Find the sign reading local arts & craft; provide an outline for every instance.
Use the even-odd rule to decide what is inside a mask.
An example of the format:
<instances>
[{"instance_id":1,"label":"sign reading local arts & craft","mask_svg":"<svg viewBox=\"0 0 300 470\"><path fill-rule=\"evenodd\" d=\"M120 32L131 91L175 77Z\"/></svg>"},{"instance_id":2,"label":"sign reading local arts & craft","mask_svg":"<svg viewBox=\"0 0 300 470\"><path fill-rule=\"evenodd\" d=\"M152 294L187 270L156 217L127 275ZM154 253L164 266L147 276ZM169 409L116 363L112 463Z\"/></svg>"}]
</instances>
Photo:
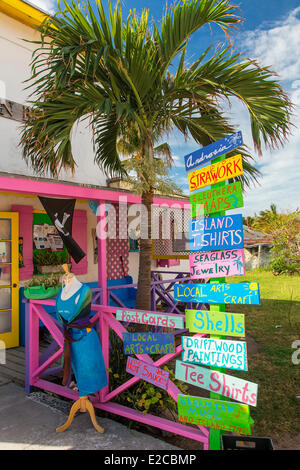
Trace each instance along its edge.
<instances>
[{"instance_id":1,"label":"sign reading local arts & craft","mask_svg":"<svg viewBox=\"0 0 300 470\"><path fill-rule=\"evenodd\" d=\"M184 328L184 316L175 315L164 313L148 311L139 311L127 309L123 310L119 309L116 312L116 319L120 321L135 323L172 328L176 328L180 329Z\"/></svg>"},{"instance_id":2,"label":"sign reading local arts & craft","mask_svg":"<svg viewBox=\"0 0 300 470\"><path fill-rule=\"evenodd\" d=\"M178 411L179 421L181 422L204 426L225 431L233 432L239 434L251 435L251 427L254 422L250 415L249 405L219 400L206 399L201 397L197 397L181 395L177 395L178 405Z\"/></svg>"},{"instance_id":3,"label":"sign reading local arts & craft","mask_svg":"<svg viewBox=\"0 0 300 470\"><path fill-rule=\"evenodd\" d=\"M184 157L185 163L186 171L190 171L205 163L209 161L233 150L242 145L243 145L242 133L239 131L209 145L199 149L189 154Z\"/></svg>"},{"instance_id":4,"label":"sign reading local arts & craft","mask_svg":"<svg viewBox=\"0 0 300 470\"><path fill-rule=\"evenodd\" d=\"M236 155L236 156L226 159L212 165L201 168L192 172L188 174L189 184L189 190L194 191L203 187L224 181L235 177L243 174L242 155Z\"/></svg>"},{"instance_id":5,"label":"sign reading local arts & craft","mask_svg":"<svg viewBox=\"0 0 300 470\"><path fill-rule=\"evenodd\" d=\"M174 300L181 302L196 302L216 304L224 303L227 304L249 304L256 305L260 304L259 286L257 282L253 282L249 283L245 282L239 283L198 283L174 284Z\"/></svg>"},{"instance_id":6,"label":"sign reading local arts & craft","mask_svg":"<svg viewBox=\"0 0 300 470\"><path fill-rule=\"evenodd\" d=\"M134 354L167 354L175 352L175 346L173 333L160 333L143 332L139 333L123 333L124 351L125 355Z\"/></svg>"},{"instance_id":7,"label":"sign reading local arts & craft","mask_svg":"<svg viewBox=\"0 0 300 470\"><path fill-rule=\"evenodd\" d=\"M168 372L153 365L149 364L137 359L128 356L126 368L126 372L127 372L148 382L155 385L160 388L167 390L169 379L169 374Z\"/></svg>"},{"instance_id":8,"label":"sign reading local arts & craft","mask_svg":"<svg viewBox=\"0 0 300 470\"><path fill-rule=\"evenodd\" d=\"M234 215L211 217L206 218L204 217L190 220L189 223L190 245L190 251L204 251L240 248L244 248L243 225L243 221L241 213Z\"/></svg>"},{"instance_id":9,"label":"sign reading local arts & craft","mask_svg":"<svg viewBox=\"0 0 300 470\"><path fill-rule=\"evenodd\" d=\"M233 250L215 251L211 251L203 253L191 254L189 257L191 279L197 279L227 277L245 275L245 266L244 253L243 249L231 249Z\"/></svg>"},{"instance_id":10,"label":"sign reading local arts & craft","mask_svg":"<svg viewBox=\"0 0 300 470\"><path fill-rule=\"evenodd\" d=\"M257 391L258 387L257 384L217 371L202 367L190 364L177 360L176 363L175 374L175 378L190 384L227 397L249 405L256 406L257 402Z\"/></svg>"},{"instance_id":11,"label":"sign reading local arts & craft","mask_svg":"<svg viewBox=\"0 0 300 470\"><path fill-rule=\"evenodd\" d=\"M247 371L247 350L245 341L236 341L207 338L190 337L182 336L182 348L184 349L182 353L182 361L195 364L199 364L218 367L222 367L237 370Z\"/></svg>"},{"instance_id":12,"label":"sign reading local arts & craft","mask_svg":"<svg viewBox=\"0 0 300 470\"><path fill-rule=\"evenodd\" d=\"M198 333L224 336L245 337L245 325L244 314L214 311L215 310L206 311L187 309L185 310L186 320L186 328L188 328L191 333Z\"/></svg>"},{"instance_id":13,"label":"sign reading local arts & craft","mask_svg":"<svg viewBox=\"0 0 300 470\"><path fill-rule=\"evenodd\" d=\"M204 190L194 193L190 195L190 200L192 211L192 217L197 217L201 215L206 215L222 211L243 207L243 197L241 183L239 181L225 185L221 187Z\"/></svg>"}]
</instances>

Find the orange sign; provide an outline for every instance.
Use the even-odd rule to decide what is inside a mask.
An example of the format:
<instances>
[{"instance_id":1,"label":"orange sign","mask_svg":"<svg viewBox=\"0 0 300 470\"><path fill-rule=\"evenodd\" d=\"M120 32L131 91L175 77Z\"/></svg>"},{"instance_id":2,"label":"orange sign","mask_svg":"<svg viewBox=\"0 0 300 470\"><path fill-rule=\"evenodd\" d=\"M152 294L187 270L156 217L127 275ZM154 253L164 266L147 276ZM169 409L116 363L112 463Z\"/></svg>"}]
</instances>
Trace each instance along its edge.
<instances>
[{"instance_id":1,"label":"orange sign","mask_svg":"<svg viewBox=\"0 0 300 470\"><path fill-rule=\"evenodd\" d=\"M188 174L189 183L189 187L190 191L194 191L200 188L220 182L243 174L242 155L236 155L236 156L229 158L212 165L201 168Z\"/></svg>"}]
</instances>

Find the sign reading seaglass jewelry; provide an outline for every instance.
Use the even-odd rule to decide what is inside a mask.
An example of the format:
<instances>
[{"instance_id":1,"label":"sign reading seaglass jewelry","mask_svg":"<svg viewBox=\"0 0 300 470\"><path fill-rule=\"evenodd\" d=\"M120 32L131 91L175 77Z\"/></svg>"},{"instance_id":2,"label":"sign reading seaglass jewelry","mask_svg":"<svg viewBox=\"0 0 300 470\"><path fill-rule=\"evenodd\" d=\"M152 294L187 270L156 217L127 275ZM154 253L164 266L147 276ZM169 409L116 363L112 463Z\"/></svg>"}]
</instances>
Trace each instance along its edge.
<instances>
[{"instance_id":1,"label":"sign reading seaglass jewelry","mask_svg":"<svg viewBox=\"0 0 300 470\"><path fill-rule=\"evenodd\" d=\"M255 305L260 304L259 286L257 282L244 282L240 283L198 283L174 284L174 299L179 302L189 302L218 304L222 303L229 304L244 304Z\"/></svg>"},{"instance_id":2,"label":"sign reading seaglass jewelry","mask_svg":"<svg viewBox=\"0 0 300 470\"><path fill-rule=\"evenodd\" d=\"M185 311L186 319L186 328L188 328L190 333L197 333L217 335L224 336L245 337L245 322L243 314L216 311L212 310L210 311L206 311L186 309Z\"/></svg>"},{"instance_id":3,"label":"sign reading seaglass jewelry","mask_svg":"<svg viewBox=\"0 0 300 470\"><path fill-rule=\"evenodd\" d=\"M175 378L190 384L201 388L227 397L252 406L256 406L257 402L257 391L258 387L257 384L217 371L187 363L177 360L176 363L175 374Z\"/></svg>"},{"instance_id":4,"label":"sign reading seaglass jewelry","mask_svg":"<svg viewBox=\"0 0 300 470\"><path fill-rule=\"evenodd\" d=\"M243 174L242 155L236 155L236 156L223 160L218 163L195 170L188 174L189 183L189 187L190 191L194 191L203 187L224 181L235 177Z\"/></svg>"},{"instance_id":5,"label":"sign reading seaglass jewelry","mask_svg":"<svg viewBox=\"0 0 300 470\"><path fill-rule=\"evenodd\" d=\"M190 195L190 201L192 212L192 217L197 217L203 215L214 214L212 213L238 208L243 207L243 197L241 183L238 181L236 182L219 187L196 192Z\"/></svg>"},{"instance_id":6,"label":"sign reading seaglass jewelry","mask_svg":"<svg viewBox=\"0 0 300 470\"><path fill-rule=\"evenodd\" d=\"M156 326L181 329L184 328L184 317L182 316L158 312L139 311L128 309L118 309L116 312L116 319L120 321L142 324Z\"/></svg>"},{"instance_id":7,"label":"sign reading seaglass jewelry","mask_svg":"<svg viewBox=\"0 0 300 470\"><path fill-rule=\"evenodd\" d=\"M242 214L237 214L233 215L193 219L189 221L190 247L190 251L206 251L228 249L236 249L244 247L243 226Z\"/></svg>"},{"instance_id":8,"label":"sign reading seaglass jewelry","mask_svg":"<svg viewBox=\"0 0 300 470\"><path fill-rule=\"evenodd\" d=\"M133 354L167 354L175 352L175 346L173 333L159 333L144 332L140 333L123 333L124 352L126 355Z\"/></svg>"},{"instance_id":9,"label":"sign reading seaglass jewelry","mask_svg":"<svg viewBox=\"0 0 300 470\"><path fill-rule=\"evenodd\" d=\"M181 395L177 395L178 401L178 411L179 421L181 422L204 426L225 431L233 432L239 434L251 435L251 427L254 422L250 415L249 405L242 404L219 400L215 400L198 397Z\"/></svg>"},{"instance_id":10,"label":"sign reading seaglass jewelry","mask_svg":"<svg viewBox=\"0 0 300 470\"><path fill-rule=\"evenodd\" d=\"M164 370L142 361L128 356L126 368L126 372L127 372L148 382L156 386L165 390L167 389L169 380L169 373Z\"/></svg>"},{"instance_id":11,"label":"sign reading seaglass jewelry","mask_svg":"<svg viewBox=\"0 0 300 470\"><path fill-rule=\"evenodd\" d=\"M247 371L247 350L245 341L236 341L207 338L190 337L182 336L182 346L183 350L182 355L182 361L189 363L206 365L210 366Z\"/></svg>"},{"instance_id":12,"label":"sign reading seaglass jewelry","mask_svg":"<svg viewBox=\"0 0 300 470\"><path fill-rule=\"evenodd\" d=\"M243 249L231 249L233 250L215 251L211 251L189 255L190 271L191 277L192 279L219 278L220 276L225 277L239 276L245 274L245 265Z\"/></svg>"},{"instance_id":13,"label":"sign reading seaglass jewelry","mask_svg":"<svg viewBox=\"0 0 300 470\"><path fill-rule=\"evenodd\" d=\"M185 163L186 171L190 171L207 162L215 158L231 151L242 145L243 145L242 133L239 131L237 132L209 145L199 149L189 154L184 157Z\"/></svg>"}]
</instances>

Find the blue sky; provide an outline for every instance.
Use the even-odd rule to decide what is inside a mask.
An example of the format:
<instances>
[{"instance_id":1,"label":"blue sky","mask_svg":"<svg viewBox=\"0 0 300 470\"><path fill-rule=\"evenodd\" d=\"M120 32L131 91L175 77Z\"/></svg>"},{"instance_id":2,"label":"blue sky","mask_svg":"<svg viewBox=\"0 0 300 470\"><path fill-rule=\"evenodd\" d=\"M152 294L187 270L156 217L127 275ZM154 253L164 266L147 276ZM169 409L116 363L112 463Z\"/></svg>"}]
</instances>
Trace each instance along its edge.
<instances>
[{"instance_id":1,"label":"blue sky","mask_svg":"<svg viewBox=\"0 0 300 470\"><path fill-rule=\"evenodd\" d=\"M293 121L295 127L287 145L282 149L270 152L264 149L262 157L256 156L255 165L263 172L258 184L247 191L244 200L246 206L238 211L246 215L252 215L270 206L274 202L280 210L295 210L300 204L300 114L299 110L300 102L300 7L299 0L247 0L243 1L233 0L232 4L239 4L244 23L232 37L234 47L246 57L256 59L263 65L267 65L278 74L278 78L295 106ZM171 146L175 162L171 175L188 195L187 175L184 168L184 161L183 156L199 147L193 140L186 141L176 133L169 135L168 140ZM208 27L204 27L194 35L189 45L188 56L193 59L211 43L216 43L224 40L223 34L215 28L211 31ZM133 8L140 12L143 8L149 9L154 20L159 20L165 5L165 1L155 0L123 0L124 17ZM244 142L252 149L252 143L248 117L243 106L236 102L232 102L232 108L228 111L233 123L238 124L237 130L242 130ZM55 11L56 5L56 0L31 0L31 2L48 11Z\"/></svg>"}]
</instances>

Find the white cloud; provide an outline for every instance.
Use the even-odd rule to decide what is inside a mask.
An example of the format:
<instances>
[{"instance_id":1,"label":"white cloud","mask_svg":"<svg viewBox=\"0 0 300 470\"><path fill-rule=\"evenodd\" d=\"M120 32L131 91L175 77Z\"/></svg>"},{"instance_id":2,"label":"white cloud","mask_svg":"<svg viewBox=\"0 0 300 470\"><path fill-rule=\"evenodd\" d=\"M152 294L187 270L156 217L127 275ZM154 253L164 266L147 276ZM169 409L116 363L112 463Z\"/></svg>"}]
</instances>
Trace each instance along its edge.
<instances>
[{"instance_id":1,"label":"white cloud","mask_svg":"<svg viewBox=\"0 0 300 470\"><path fill-rule=\"evenodd\" d=\"M55 12L56 0L30 0L30 3L35 6L48 13L52 14Z\"/></svg>"}]
</instances>

